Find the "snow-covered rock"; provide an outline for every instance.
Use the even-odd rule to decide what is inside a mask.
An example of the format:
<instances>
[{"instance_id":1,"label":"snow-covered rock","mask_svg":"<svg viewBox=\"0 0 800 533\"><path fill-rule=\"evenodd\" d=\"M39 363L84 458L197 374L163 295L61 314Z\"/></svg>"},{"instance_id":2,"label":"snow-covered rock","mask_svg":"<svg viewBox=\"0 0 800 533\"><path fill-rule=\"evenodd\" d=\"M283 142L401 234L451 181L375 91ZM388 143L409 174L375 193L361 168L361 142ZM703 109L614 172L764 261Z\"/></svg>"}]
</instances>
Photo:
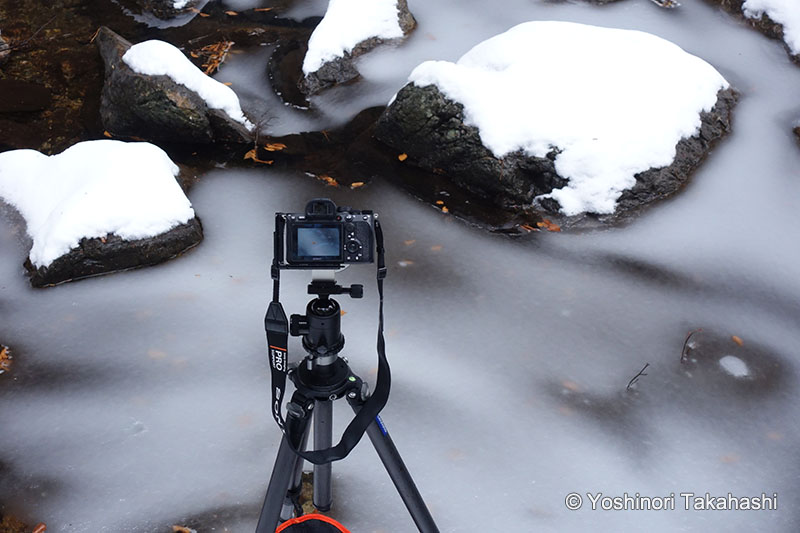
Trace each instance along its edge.
<instances>
[{"instance_id":1,"label":"snow-covered rock","mask_svg":"<svg viewBox=\"0 0 800 533\"><path fill-rule=\"evenodd\" d=\"M748 23L770 37L783 40L790 57L796 62L800 63L800 3L796 0L708 0L720 5L729 12L744 18Z\"/></svg>"},{"instance_id":2,"label":"snow-covered rock","mask_svg":"<svg viewBox=\"0 0 800 533\"><path fill-rule=\"evenodd\" d=\"M418 66L379 120L375 137L408 156L407 162L447 175L449 179L501 206L526 206L535 201L540 208L570 216L585 213L616 215L677 191L710 149L710 145L729 130L729 115L736 98L725 79L712 66L665 40L643 32L602 28L566 22L525 22L476 46L455 63L431 60Z\"/></svg>"},{"instance_id":3,"label":"snow-covered rock","mask_svg":"<svg viewBox=\"0 0 800 533\"><path fill-rule=\"evenodd\" d=\"M42 286L103 273L162 262L197 244L202 238L202 228L191 205L176 180L179 170L163 150L149 143L128 143L110 140L81 142L56 155L48 156L34 150L17 150L0 153L0 198L17 209L25 219L28 233L33 242L27 266L31 272L33 285Z\"/></svg>"},{"instance_id":4,"label":"snow-covered rock","mask_svg":"<svg viewBox=\"0 0 800 533\"><path fill-rule=\"evenodd\" d=\"M302 66L303 77L300 88L305 94L310 95L328 87L354 79L359 75L353 63L354 59L368 52L381 44L402 39L416 26L416 21L408 9L407 0L330 0L326 13L310 37Z\"/></svg>"},{"instance_id":5,"label":"snow-covered rock","mask_svg":"<svg viewBox=\"0 0 800 533\"><path fill-rule=\"evenodd\" d=\"M132 137L153 141L207 143L215 141L246 143L251 141L252 125L242 113L238 98L231 88L207 76L190 62L176 47L162 41L148 41L133 45L106 27L102 27L96 40L105 64L105 80L101 103L101 117L105 129L114 135Z\"/></svg>"}]
</instances>

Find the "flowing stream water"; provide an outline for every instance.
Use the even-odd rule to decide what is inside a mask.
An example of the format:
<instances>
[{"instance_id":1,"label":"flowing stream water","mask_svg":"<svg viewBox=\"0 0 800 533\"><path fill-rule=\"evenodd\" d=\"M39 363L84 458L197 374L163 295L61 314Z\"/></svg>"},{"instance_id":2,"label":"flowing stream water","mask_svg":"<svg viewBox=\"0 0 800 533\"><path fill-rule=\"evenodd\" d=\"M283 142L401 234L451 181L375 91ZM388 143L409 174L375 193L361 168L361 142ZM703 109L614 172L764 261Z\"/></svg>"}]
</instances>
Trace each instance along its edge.
<instances>
[{"instance_id":1,"label":"flowing stream water","mask_svg":"<svg viewBox=\"0 0 800 533\"><path fill-rule=\"evenodd\" d=\"M403 46L373 51L357 63L364 79L314 98L311 112L281 106L266 81L264 48L232 56L216 77L237 87L247 113L270 113L272 135L321 129L345 122L365 107L386 104L416 64L429 59L455 60L477 43L527 20L564 20L646 31L670 40L715 66L740 93L732 134L717 146L681 193L621 227L582 233L536 233L519 239L493 234L446 214L381 180L353 191L332 188L299 172L218 168L204 175L188 195L204 224L205 241L191 253L163 265L37 290L29 287L22 266L29 246L19 216L7 208L0 215L0 339L15 350L14 370L0 377L0 509L54 532L164 532L186 524L200 531L253 532L281 435L269 413L269 376L262 319L272 289L269 277L274 211L301 211L309 198L328 196L339 204L378 211L385 227L389 271L386 286L387 349L393 372L392 395L382 416L442 532L527 531L749 531L794 532L800 528L799 424L800 264L797 235L800 224L800 149L790 129L800 113L800 68L790 62L782 46L705 2L688 0L677 10L664 10L645 0L627 0L601 7L575 2L444 0L433 2L408 0L419 26ZM372 448L365 439L347 459L333 465L334 516L354 532L403 532L416 530ZM336 276L341 283L365 283L364 300L341 297L346 354L355 372L374 381L377 310L373 267L351 267ZM706 496L773 496L779 509L763 511L686 510L680 492ZM674 499L675 510L648 511L591 510L596 495ZM288 313L301 313L307 301L307 272L283 275L282 298ZM298 18L324 13L324 1L298 4ZM581 510L568 510L564 499L573 491L584 498ZM337 428L351 418L346 406L336 406ZM289 346L293 359L305 354L294 337ZM653 106L671 95L653 92ZM630 380L648 363L646 371L629 389ZM230 8L263 5L239 0Z\"/></svg>"}]
</instances>

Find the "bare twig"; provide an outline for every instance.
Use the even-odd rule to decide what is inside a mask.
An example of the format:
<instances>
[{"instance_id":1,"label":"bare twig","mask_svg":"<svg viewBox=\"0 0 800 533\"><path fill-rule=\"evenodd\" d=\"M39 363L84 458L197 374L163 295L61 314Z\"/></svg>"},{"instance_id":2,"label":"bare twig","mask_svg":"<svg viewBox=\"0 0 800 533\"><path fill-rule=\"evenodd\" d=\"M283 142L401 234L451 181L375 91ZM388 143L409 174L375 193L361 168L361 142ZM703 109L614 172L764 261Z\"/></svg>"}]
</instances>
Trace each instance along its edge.
<instances>
[{"instance_id":1,"label":"bare twig","mask_svg":"<svg viewBox=\"0 0 800 533\"><path fill-rule=\"evenodd\" d=\"M626 391L630 390L632 386L636 383L641 376L646 376L645 370L648 368L649 364L650 363L646 363L642 369L630 380L626 388Z\"/></svg>"},{"instance_id":2,"label":"bare twig","mask_svg":"<svg viewBox=\"0 0 800 533\"><path fill-rule=\"evenodd\" d=\"M53 15L50 19L37 29L31 36L24 40L20 42L10 46L9 50L15 50L19 49L23 47L33 39L48 25L55 19L57 15Z\"/></svg>"},{"instance_id":3,"label":"bare twig","mask_svg":"<svg viewBox=\"0 0 800 533\"><path fill-rule=\"evenodd\" d=\"M689 332L686 338L682 348L680 361L681 365L687 361L688 351L692 348L688 346L690 340L693 335L699 332L703 331L702 327Z\"/></svg>"}]
</instances>

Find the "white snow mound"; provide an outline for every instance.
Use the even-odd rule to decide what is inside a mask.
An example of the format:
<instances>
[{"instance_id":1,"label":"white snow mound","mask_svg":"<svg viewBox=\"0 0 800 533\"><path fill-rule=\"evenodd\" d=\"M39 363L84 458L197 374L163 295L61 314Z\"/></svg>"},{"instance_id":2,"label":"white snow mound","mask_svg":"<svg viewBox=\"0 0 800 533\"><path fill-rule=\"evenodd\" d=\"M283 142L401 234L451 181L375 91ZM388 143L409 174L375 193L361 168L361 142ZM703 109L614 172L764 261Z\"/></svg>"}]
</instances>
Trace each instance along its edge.
<instances>
[{"instance_id":1,"label":"white snow mound","mask_svg":"<svg viewBox=\"0 0 800 533\"><path fill-rule=\"evenodd\" d=\"M158 40L149 40L132 46L122 57L123 61L135 72L146 75L164 75L195 92L204 99L210 108L223 110L230 118L244 125L248 130L252 131L254 127L243 114L238 97L231 88L215 80L201 71L177 48L166 42Z\"/></svg>"},{"instance_id":2,"label":"white snow mound","mask_svg":"<svg viewBox=\"0 0 800 533\"><path fill-rule=\"evenodd\" d=\"M192 219L195 215L190 203L175 179L179 170L162 149L149 143L128 143L112 140L98 140L79 143L56 155L48 156L34 150L17 150L0 153L0 198L17 208L26 221L28 234L34 240L29 258L35 267L48 266L56 259L76 247L81 239L102 237L112 233L124 239L133 240L156 236Z\"/></svg>"},{"instance_id":3,"label":"white snow mound","mask_svg":"<svg viewBox=\"0 0 800 533\"><path fill-rule=\"evenodd\" d=\"M357 44L372 37L377 37L389 40L402 37L403 33L399 23L397 4L397 0L330 0L326 13L310 37L302 68L305 75L315 72L324 64L352 51Z\"/></svg>"},{"instance_id":4,"label":"white snow mound","mask_svg":"<svg viewBox=\"0 0 800 533\"><path fill-rule=\"evenodd\" d=\"M665 40L644 32L605 28L565 22L538 21L523 23L474 47L455 63L434 60L420 64L408 77L416 86L436 85L447 97L464 105L465 122L478 128L483 144L499 158L518 150L541 158L554 149L560 150L554 164L559 175L570 180L567 186L547 194L560 202L563 214L574 215L583 212L612 213L622 191L635 185L635 173L672 164L679 140L696 135L701 124L700 111L710 111L717 101L717 91L728 87L728 82L709 64Z\"/></svg>"},{"instance_id":5,"label":"white snow mound","mask_svg":"<svg viewBox=\"0 0 800 533\"><path fill-rule=\"evenodd\" d=\"M796 55L800 54L800 1L796 0L745 0L742 6L742 11L746 17L756 19L760 18L763 14L767 14L769 18L783 26L784 40L790 49L792 53Z\"/></svg>"}]
</instances>

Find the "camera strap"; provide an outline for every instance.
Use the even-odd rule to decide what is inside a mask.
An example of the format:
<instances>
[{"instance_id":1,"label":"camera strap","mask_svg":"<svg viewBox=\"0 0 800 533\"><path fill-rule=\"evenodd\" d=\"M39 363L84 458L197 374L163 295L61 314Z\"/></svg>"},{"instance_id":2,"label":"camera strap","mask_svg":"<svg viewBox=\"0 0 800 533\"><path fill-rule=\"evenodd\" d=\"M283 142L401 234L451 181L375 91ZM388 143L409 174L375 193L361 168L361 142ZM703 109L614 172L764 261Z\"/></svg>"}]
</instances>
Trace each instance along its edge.
<instances>
[{"instance_id":1,"label":"camera strap","mask_svg":"<svg viewBox=\"0 0 800 533\"><path fill-rule=\"evenodd\" d=\"M305 451L296 449L293 443L302 441L298 436L290 435L292 425L287 425L281 411L288 372L288 320L279 299L279 270L276 263L272 265L272 276L274 281L273 298L268 307L265 320L272 380L271 395L271 407L273 418L286 436L286 440L294 452L304 459L314 464L325 464L345 458L358 443L369 426L375 421L388 400L390 390L391 374L385 351L383 306L384 300L383 281L386 275L385 257L382 230L377 217L374 223L377 258L377 286L379 297L379 308L377 342L378 368L374 391L361 407L343 432L340 442L333 447L321 450ZM278 227L275 231L283 231L283 227Z\"/></svg>"}]
</instances>

